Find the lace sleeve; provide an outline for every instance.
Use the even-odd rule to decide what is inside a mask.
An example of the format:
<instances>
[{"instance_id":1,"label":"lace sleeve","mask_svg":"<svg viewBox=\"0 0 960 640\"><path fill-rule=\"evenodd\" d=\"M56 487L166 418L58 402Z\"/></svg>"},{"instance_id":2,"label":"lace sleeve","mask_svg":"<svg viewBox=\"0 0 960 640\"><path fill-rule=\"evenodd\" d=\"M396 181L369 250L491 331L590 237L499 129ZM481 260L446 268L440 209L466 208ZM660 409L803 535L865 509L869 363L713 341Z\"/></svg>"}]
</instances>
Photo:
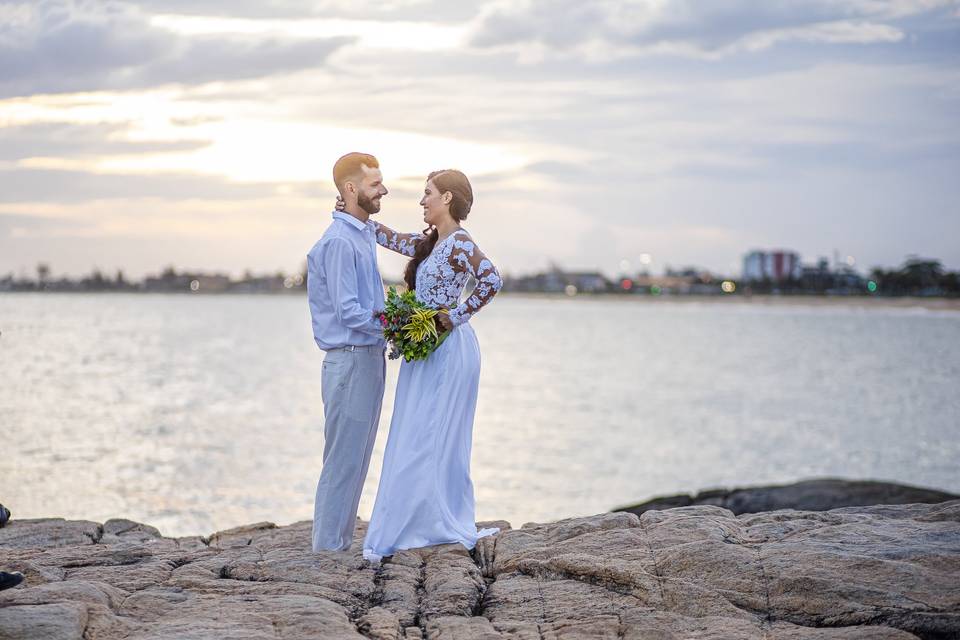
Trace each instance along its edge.
<instances>
[{"instance_id":1,"label":"lace sleeve","mask_svg":"<svg viewBox=\"0 0 960 640\"><path fill-rule=\"evenodd\" d=\"M422 233L400 233L393 230L378 222L374 222L376 229L376 239L378 244L386 248L406 256L412 257L417 243L425 237Z\"/></svg>"},{"instance_id":2,"label":"lace sleeve","mask_svg":"<svg viewBox=\"0 0 960 640\"><path fill-rule=\"evenodd\" d=\"M469 297L456 308L450 311L450 319L455 326L460 325L467 320L481 308L490 302L503 285L498 271L494 265L474 243L465 232L457 231L449 259L451 265L455 271L470 273L476 280L476 285Z\"/></svg>"}]
</instances>

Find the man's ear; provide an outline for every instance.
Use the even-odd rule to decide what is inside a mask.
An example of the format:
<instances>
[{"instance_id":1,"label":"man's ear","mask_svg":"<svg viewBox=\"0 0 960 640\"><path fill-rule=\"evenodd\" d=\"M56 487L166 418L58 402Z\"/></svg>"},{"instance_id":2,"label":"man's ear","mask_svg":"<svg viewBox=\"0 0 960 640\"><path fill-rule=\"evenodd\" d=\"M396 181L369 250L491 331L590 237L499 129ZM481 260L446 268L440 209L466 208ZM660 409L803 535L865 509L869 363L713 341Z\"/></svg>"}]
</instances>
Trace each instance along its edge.
<instances>
[{"instance_id":1,"label":"man's ear","mask_svg":"<svg viewBox=\"0 0 960 640\"><path fill-rule=\"evenodd\" d=\"M357 190L355 184L351 181L346 181L344 184L344 192L352 194L350 195L356 194Z\"/></svg>"}]
</instances>

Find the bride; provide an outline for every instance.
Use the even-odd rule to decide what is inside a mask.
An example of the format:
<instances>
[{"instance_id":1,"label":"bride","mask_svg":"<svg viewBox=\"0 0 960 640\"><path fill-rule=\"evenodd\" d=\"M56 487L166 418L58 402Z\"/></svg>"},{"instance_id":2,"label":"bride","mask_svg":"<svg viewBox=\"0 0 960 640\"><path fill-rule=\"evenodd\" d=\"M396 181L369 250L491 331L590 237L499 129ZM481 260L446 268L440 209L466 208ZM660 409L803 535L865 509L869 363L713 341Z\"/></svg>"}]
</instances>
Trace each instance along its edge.
<instances>
[{"instance_id":1,"label":"bride","mask_svg":"<svg viewBox=\"0 0 960 640\"><path fill-rule=\"evenodd\" d=\"M459 543L471 550L479 538L499 532L497 528L476 530L473 486L469 475L472 435L480 371L480 353L476 335L467 320L491 300L503 284L497 270L460 225L468 216L473 202L473 192L467 177L458 170L442 170L429 174L421 203L427 228L424 233L402 234L377 223L377 243L410 258L403 278L419 300L435 309L449 309L449 314L438 314L441 324L452 331L440 347L425 360L401 363L391 424L375 503L363 547L363 557L375 563L399 550L448 543ZM470 275L477 284L465 302L458 304L460 296Z\"/></svg>"}]
</instances>

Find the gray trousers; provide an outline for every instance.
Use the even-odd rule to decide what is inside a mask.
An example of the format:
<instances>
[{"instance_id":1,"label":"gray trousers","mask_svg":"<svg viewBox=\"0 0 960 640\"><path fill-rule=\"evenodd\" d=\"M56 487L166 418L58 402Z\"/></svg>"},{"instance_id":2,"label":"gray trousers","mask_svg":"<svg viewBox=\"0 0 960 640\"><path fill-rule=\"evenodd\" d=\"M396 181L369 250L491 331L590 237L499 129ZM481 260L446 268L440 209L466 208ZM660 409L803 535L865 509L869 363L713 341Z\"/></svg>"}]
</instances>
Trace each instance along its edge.
<instances>
[{"instance_id":1,"label":"gray trousers","mask_svg":"<svg viewBox=\"0 0 960 640\"><path fill-rule=\"evenodd\" d=\"M313 550L347 550L351 546L359 502L377 432L383 397L386 365L383 346L351 347L328 351L323 362L321 385L325 417L323 463L316 493L312 540Z\"/></svg>"}]
</instances>

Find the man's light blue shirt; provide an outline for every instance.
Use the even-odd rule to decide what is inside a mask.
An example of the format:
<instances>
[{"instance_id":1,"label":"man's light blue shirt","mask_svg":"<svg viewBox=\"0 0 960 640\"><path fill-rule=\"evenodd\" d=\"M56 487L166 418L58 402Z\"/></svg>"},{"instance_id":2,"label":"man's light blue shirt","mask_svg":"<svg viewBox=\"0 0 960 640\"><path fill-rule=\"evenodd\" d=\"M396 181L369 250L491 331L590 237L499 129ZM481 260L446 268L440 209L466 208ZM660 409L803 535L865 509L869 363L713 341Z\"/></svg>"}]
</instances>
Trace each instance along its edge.
<instances>
[{"instance_id":1,"label":"man's light blue shirt","mask_svg":"<svg viewBox=\"0 0 960 640\"><path fill-rule=\"evenodd\" d=\"M332 224L307 255L307 290L315 340L320 349L327 350L348 346L380 345L384 343L381 322L372 316L374 311L382 311L384 307L384 291L376 257L375 225L371 221L362 222L348 213L334 211Z\"/></svg>"}]
</instances>

